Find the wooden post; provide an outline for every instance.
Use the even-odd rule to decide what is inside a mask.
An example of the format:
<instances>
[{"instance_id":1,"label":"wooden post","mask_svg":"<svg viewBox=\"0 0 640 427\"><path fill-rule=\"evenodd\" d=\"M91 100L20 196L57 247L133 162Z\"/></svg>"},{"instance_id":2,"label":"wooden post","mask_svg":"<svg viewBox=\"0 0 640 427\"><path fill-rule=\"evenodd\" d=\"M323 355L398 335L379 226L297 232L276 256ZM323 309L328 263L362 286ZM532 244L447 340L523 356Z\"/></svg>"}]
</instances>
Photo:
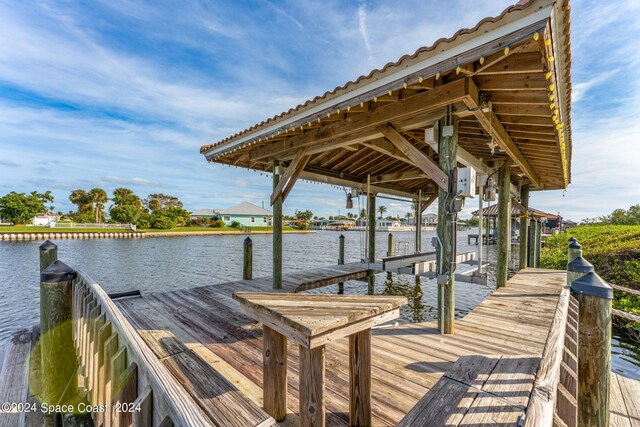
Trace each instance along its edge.
<instances>
[{"instance_id":1,"label":"wooden post","mask_svg":"<svg viewBox=\"0 0 640 427\"><path fill-rule=\"evenodd\" d=\"M536 238L535 253L536 251L535 258L535 268L539 268L540 257L541 249L541 244L542 232L544 225L542 221L538 221L536 229Z\"/></svg>"},{"instance_id":2,"label":"wooden post","mask_svg":"<svg viewBox=\"0 0 640 427\"><path fill-rule=\"evenodd\" d=\"M416 225L415 236L415 253L420 253L422 250L422 190L419 190L419 196L416 202L415 207L415 211L414 216Z\"/></svg>"},{"instance_id":3,"label":"wooden post","mask_svg":"<svg viewBox=\"0 0 640 427\"><path fill-rule=\"evenodd\" d=\"M54 262L57 260L57 247L54 243L49 240L47 240L39 246L39 252L40 272L44 271L47 268Z\"/></svg>"},{"instance_id":4,"label":"wooden post","mask_svg":"<svg viewBox=\"0 0 640 427\"><path fill-rule=\"evenodd\" d=\"M591 272L574 281L571 285L571 290L578 302L579 310L578 337L578 425L588 427L604 427L609 426L610 416L609 408L611 361L611 333L612 329L611 314L613 294L613 288L601 279L596 273Z\"/></svg>"},{"instance_id":5,"label":"wooden post","mask_svg":"<svg viewBox=\"0 0 640 427\"><path fill-rule=\"evenodd\" d=\"M370 193L367 198L367 211L368 216L367 221L368 243L368 261L373 264L376 260L375 244L376 234L376 194ZM375 291L375 271L370 269L368 272L368 294L373 295Z\"/></svg>"},{"instance_id":6,"label":"wooden post","mask_svg":"<svg viewBox=\"0 0 640 427\"><path fill-rule=\"evenodd\" d=\"M506 286L508 278L508 270L509 256L511 244L511 198L510 194L511 176L511 166L506 162L501 168L499 174L498 222L498 250L496 270L496 287L500 288Z\"/></svg>"},{"instance_id":7,"label":"wooden post","mask_svg":"<svg viewBox=\"0 0 640 427\"><path fill-rule=\"evenodd\" d=\"M338 265L344 265L345 259L345 237L342 233L339 238L339 250ZM338 285L338 294L344 294L344 282L340 282Z\"/></svg>"},{"instance_id":8,"label":"wooden post","mask_svg":"<svg viewBox=\"0 0 640 427\"><path fill-rule=\"evenodd\" d=\"M479 193L478 197L479 201L479 207L478 212L479 216L478 233L478 241L477 239L478 247L478 272L482 277L483 271L483 223L484 219L483 214L483 200L484 186L481 184L479 187Z\"/></svg>"},{"instance_id":9,"label":"wooden post","mask_svg":"<svg viewBox=\"0 0 640 427\"><path fill-rule=\"evenodd\" d=\"M263 400L264 410L277 421L282 421L285 419L287 410L287 340L285 336L264 325L263 328Z\"/></svg>"},{"instance_id":10,"label":"wooden post","mask_svg":"<svg viewBox=\"0 0 640 427\"><path fill-rule=\"evenodd\" d=\"M436 257L438 263L437 270L439 275L438 282L438 316L441 333L451 334L455 332L454 320L455 300L455 275L456 265L455 261L456 253L457 227L456 229L457 214L453 210L453 201L456 192L454 175L457 164L457 117L452 116L450 105L445 117L438 122L436 127L439 147L439 165L442 171L449 176L449 187L447 192L439 187L438 200L438 216L437 233L439 240ZM449 136L444 136L445 129L450 126L454 127Z\"/></svg>"},{"instance_id":11,"label":"wooden post","mask_svg":"<svg viewBox=\"0 0 640 427\"><path fill-rule=\"evenodd\" d=\"M57 405L66 402L77 395L76 357L72 334L72 296L73 282L76 278L77 274L74 270L60 261L55 261L40 273L40 328L41 332L40 341L43 403Z\"/></svg>"},{"instance_id":12,"label":"wooden post","mask_svg":"<svg viewBox=\"0 0 640 427\"><path fill-rule=\"evenodd\" d=\"M299 345L299 361L300 365L299 392L299 427L325 426L325 401L324 394L325 372L325 345L311 349Z\"/></svg>"},{"instance_id":13,"label":"wooden post","mask_svg":"<svg viewBox=\"0 0 640 427\"><path fill-rule=\"evenodd\" d=\"M570 285L576 280L588 273L594 272L594 268L592 264L591 264L582 257L578 257L567 264L567 284Z\"/></svg>"},{"instance_id":14,"label":"wooden post","mask_svg":"<svg viewBox=\"0 0 640 427\"><path fill-rule=\"evenodd\" d=\"M371 329L367 329L349 336L350 374L350 399L349 426L371 426L372 419L371 414Z\"/></svg>"},{"instance_id":15,"label":"wooden post","mask_svg":"<svg viewBox=\"0 0 640 427\"><path fill-rule=\"evenodd\" d=\"M578 242L574 240L574 241L569 243L568 248L568 263L572 262L574 260L579 257L582 257L582 247Z\"/></svg>"},{"instance_id":16,"label":"wooden post","mask_svg":"<svg viewBox=\"0 0 640 427\"><path fill-rule=\"evenodd\" d=\"M273 204L273 268L272 285L273 289L282 289L282 197L280 194ZM273 170L273 186L274 191L278 185L280 178L278 169L280 168L279 161L275 160L272 162Z\"/></svg>"},{"instance_id":17,"label":"wooden post","mask_svg":"<svg viewBox=\"0 0 640 427\"><path fill-rule=\"evenodd\" d=\"M533 218L530 223L529 231L528 236L528 267L535 267L535 234L537 219Z\"/></svg>"},{"instance_id":18,"label":"wooden post","mask_svg":"<svg viewBox=\"0 0 640 427\"><path fill-rule=\"evenodd\" d=\"M528 238L529 220L528 216L529 198L529 185L524 185L521 189L521 202L523 207L527 208L527 212L523 213L520 218L519 241L519 269L521 270L528 267Z\"/></svg>"},{"instance_id":19,"label":"wooden post","mask_svg":"<svg viewBox=\"0 0 640 427\"><path fill-rule=\"evenodd\" d=\"M394 234L390 233L388 235L388 241L387 256L393 256L393 235Z\"/></svg>"},{"instance_id":20,"label":"wooden post","mask_svg":"<svg viewBox=\"0 0 640 427\"><path fill-rule=\"evenodd\" d=\"M252 262L253 248L252 241L250 237L246 237L244 241L243 272L243 280L252 280Z\"/></svg>"}]
</instances>

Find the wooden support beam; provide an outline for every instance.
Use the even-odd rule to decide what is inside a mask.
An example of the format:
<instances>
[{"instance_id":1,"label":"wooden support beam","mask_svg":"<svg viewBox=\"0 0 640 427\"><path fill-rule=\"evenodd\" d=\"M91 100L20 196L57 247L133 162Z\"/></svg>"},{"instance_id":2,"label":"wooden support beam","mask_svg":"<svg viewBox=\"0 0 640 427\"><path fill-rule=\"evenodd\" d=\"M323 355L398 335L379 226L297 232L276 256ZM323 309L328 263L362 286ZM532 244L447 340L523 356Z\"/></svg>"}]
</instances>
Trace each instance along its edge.
<instances>
[{"instance_id":1,"label":"wooden support beam","mask_svg":"<svg viewBox=\"0 0 640 427\"><path fill-rule=\"evenodd\" d=\"M513 74L530 73L543 72L543 66L540 53L538 52L524 52L522 53L515 53L493 65L484 69L480 72L475 74L487 75L498 74L496 75Z\"/></svg>"},{"instance_id":2,"label":"wooden support beam","mask_svg":"<svg viewBox=\"0 0 640 427\"><path fill-rule=\"evenodd\" d=\"M325 372L325 345L310 349L299 345L299 361L300 365L299 376L299 427L325 426L325 399L324 394Z\"/></svg>"},{"instance_id":3,"label":"wooden support beam","mask_svg":"<svg viewBox=\"0 0 640 427\"><path fill-rule=\"evenodd\" d=\"M278 197L273 204L273 224L272 243L273 247L272 272L272 285L273 289L282 289L282 197ZM275 159L272 163L273 171L273 185L274 189L279 185L280 177L276 172L276 168L279 168L279 162Z\"/></svg>"},{"instance_id":4,"label":"wooden support beam","mask_svg":"<svg viewBox=\"0 0 640 427\"><path fill-rule=\"evenodd\" d=\"M509 255L511 243L511 198L510 194L511 176L511 167L507 162L501 168L499 174L498 224L498 255L496 269L496 287L502 287L506 286L508 278L508 271Z\"/></svg>"},{"instance_id":5,"label":"wooden support beam","mask_svg":"<svg viewBox=\"0 0 640 427\"><path fill-rule=\"evenodd\" d=\"M349 336L350 382L350 393L349 426L371 426L372 419L371 410L371 329L366 329Z\"/></svg>"},{"instance_id":6,"label":"wooden support beam","mask_svg":"<svg viewBox=\"0 0 640 427\"><path fill-rule=\"evenodd\" d=\"M280 178L272 193L270 200L270 204L273 205L279 197L283 202L287 198L283 193L283 189L288 185L291 180L294 184L310 157L306 153L308 148L302 148L296 155Z\"/></svg>"},{"instance_id":7,"label":"wooden support beam","mask_svg":"<svg viewBox=\"0 0 640 427\"><path fill-rule=\"evenodd\" d=\"M455 195L455 188L452 181L447 188L440 188L438 192L438 216L437 233L440 243L437 249L437 271L448 276L446 283L438 284L438 319L441 332L447 334L453 334L455 330L454 322L455 300L455 277L456 263L455 265L457 232L455 224L457 215L451 209L452 200ZM456 167L456 162L450 159L457 159L457 119L449 114L440 120L436 128L436 133L439 143L439 161L442 172L449 176L453 173ZM445 125L453 126L453 135L449 137L442 136L442 130Z\"/></svg>"},{"instance_id":8,"label":"wooden support beam","mask_svg":"<svg viewBox=\"0 0 640 427\"><path fill-rule=\"evenodd\" d=\"M527 184L521 187L521 202L526 211L520 218L520 229L519 234L520 238L519 247L519 268L520 270L528 267L528 242L529 220L528 216L529 198L529 188Z\"/></svg>"},{"instance_id":9,"label":"wooden support beam","mask_svg":"<svg viewBox=\"0 0 640 427\"><path fill-rule=\"evenodd\" d=\"M287 338L264 324L263 329L263 405L265 412L270 415L277 421L282 421L285 419L287 410Z\"/></svg>"},{"instance_id":10,"label":"wooden support beam","mask_svg":"<svg viewBox=\"0 0 640 427\"><path fill-rule=\"evenodd\" d=\"M371 177L371 183L373 184L389 182L394 182L407 180L418 179L429 179L428 175L421 171L406 171L404 172L397 172L374 176Z\"/></svg>"},{"instance_id":11,"label":"wooden support beam","mask_svg":"<svg viewBox=\"0 0 640 427\"><path fill-rule=\"evenodd\" d=\"M416 228L415 231L415 253L422 253L422 215L423 211L422 206L423 203L422 198L422 192L420 189L418 198L415 203L414 208L414 216Z\"/></svg>"},{"instance_id":12,"label":"wooden support beam","mask_svg":"<svg viewBox=\"0 0 640 427\"><path fill-rule=\"evenodd\" d=\"M269 157L278 157L287 151L301 148L308 145L313 145L328 141L351 134L367 128L372 128L411 116L415 116L432 111L437 111L450 104L462 101L467 94L466 79L462 79L438 87L433 90L423 92L399 101L377 108L370 113L350 118L305 132L304 134L270 144L254 151L251 155L251 161Z\"/></svg>"},{"instance_id":13,"label":"wooden support beam","mask_svg":"<svg viewBox=\"0 0 640 427\"><path fill-rule=\"evenodd\" d=\"M376 247L375 243L376 237L376 195L370 192L367 196L367 225L368 261L375 264L376 258ZM368 294L373 296L375 288L375 270L368 270ZM366 191L370 191L369 187Z\"/></svg>"},{"instance_id":14,"label":"wooden support beam","mask_svg":"<svg viewBox=\"0 0 640 427\"><path fill-rule=\"evenodd\" d=\"M513 141L494 113L490 112L484 112L480 109L480 105L477 88L471 79L469 81L469 95L465 101L467 105L473 112L479 122L487 134L492 135L494 140L526 175L531 181L535 187L541 187L541 183L539 178L529 163Z\"/></svg>"},{"instance_id":15,"label":"wooden support beam","mask_svg":"<svg viewBox=\"0 0 640 427\"><path fill-rule=\"evenodd\" d=\"M310 158L307 154L302 160L295 168L290 178L282 192L282 201L284 202L289 194L298 178L308 162Z\"/></svg>"},{"instance_id":16,"label":"wooden support beam","mask_svg":"<svg viewBox=\"0 0 640 427\"><path fill-rule=\"evenodd\" d=\"M390 141L407 157L419 168L433 180L440 187L445 189L449 186L448 177L434 161L408 141L397 131L392 126L388 125L379 127L380 132Z\"/></svg>"}]
</instances>

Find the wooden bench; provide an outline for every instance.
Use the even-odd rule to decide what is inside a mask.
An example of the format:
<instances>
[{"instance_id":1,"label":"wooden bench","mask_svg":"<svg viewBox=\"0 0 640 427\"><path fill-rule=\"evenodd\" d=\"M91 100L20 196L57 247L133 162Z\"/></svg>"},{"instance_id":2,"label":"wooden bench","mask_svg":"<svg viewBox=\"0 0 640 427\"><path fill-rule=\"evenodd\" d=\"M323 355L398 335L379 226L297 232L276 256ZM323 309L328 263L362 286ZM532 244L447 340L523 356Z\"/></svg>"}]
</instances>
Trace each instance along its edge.
<instances>
[{"instance_id":1,"label":"wooden bench","mask_svg":"<svg viewBox=\"0 0 640 427\"><path fill-rule=\"evenodd\" d=\"M518 355L490 356L475 355L460 357L454 365L418 402L400 422L397 427L424 426L433 426L484 425L517 426L524 413L530 397L540 360L540 356L530 355Z\"/></svg>"}]
</instances>

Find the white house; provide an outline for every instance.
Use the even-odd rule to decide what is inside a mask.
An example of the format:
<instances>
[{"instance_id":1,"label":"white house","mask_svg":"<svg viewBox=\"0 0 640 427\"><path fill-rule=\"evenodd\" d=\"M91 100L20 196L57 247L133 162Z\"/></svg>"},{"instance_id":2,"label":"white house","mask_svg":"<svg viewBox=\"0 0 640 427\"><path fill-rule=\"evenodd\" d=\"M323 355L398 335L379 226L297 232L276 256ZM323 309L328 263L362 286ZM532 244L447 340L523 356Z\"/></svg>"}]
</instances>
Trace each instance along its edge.
<instances>
[{"instance_id":1,"label":"white house","mask_svg":"<svg viewBox=\"0 0 640 427\"><path fill-rule=\"evenodd\" d=\"M197 210L191 214L191 219L202 218L210 218L217 217L223 220L227 226L235 221L244 226L272 226L273 213L270 211L248 202L243 202L226 209L201 209Z\"/></svg>"}]
</instances>

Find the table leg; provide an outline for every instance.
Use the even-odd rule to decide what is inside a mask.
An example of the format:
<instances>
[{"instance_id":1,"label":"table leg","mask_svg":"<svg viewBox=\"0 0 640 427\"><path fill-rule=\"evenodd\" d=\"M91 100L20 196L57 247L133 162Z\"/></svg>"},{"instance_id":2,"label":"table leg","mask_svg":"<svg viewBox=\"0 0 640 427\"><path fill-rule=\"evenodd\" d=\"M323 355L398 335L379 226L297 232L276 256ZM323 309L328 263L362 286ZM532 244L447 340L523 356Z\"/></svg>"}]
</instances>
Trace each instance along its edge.
<instances>
[{"instance_id":1,"label":"table leg","mask_svg":"<svg viewBox=\"0 0 640 427\"><path fill-rule=\"evenodd\" d=\"M312 426L325 426L325 406L324 393L325 371L325 347L322 346L311 349L301 346L299 348L300 370L299 378L300 416L299 424L301 427Z\"/></svg>"},{"instance_id":2,"label":"table leg","mask_svg":"<svg viewBox=\"0 0 640 427\"><path fill-rule=\"evenodd\" d=\"M287 410L287 341L286 337L266 326L263 326L263 402L264 410L277 421L284 421Z\"/></svg>"},{"instance_id":3,"label":"table leg","mask_svg":"<svg viewBox=\"0 0 640 427\"><path fill-rule=\"evenodd\" d=\"M367 329L349 336L350 376L350 399L349 422L349 426L371 426L371 329Z\"/></svg>"}]
</instances>

